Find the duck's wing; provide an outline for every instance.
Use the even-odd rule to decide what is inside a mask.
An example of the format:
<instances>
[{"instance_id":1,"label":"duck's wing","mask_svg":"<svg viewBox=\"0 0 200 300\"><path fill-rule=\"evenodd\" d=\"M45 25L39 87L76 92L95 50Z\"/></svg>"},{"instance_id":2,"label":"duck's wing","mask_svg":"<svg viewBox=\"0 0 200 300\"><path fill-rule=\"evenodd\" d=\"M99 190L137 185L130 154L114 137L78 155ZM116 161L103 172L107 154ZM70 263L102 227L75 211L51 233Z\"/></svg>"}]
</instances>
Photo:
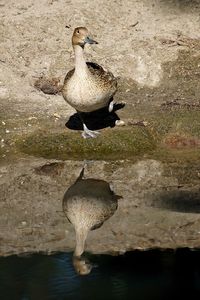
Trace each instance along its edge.
<instances>
[{"instance_id":1,"label":"duck's wing","mask_svg":"<svg viewBox=\"0 0 200 300\"><path fill-rule=\"evenodd\" d=\"M94 76L105 85L110 85L115 89L117 89L117 80L114 76L110 71L105 71L101 66L96 63L91 62L87 62L87 65L89 70L92 74Z\"/></svg>"},{"instance_id":2,"label":"duck's wing","mask_svg":"<svg viewBox=\"0 0 200 300\"><path fill-rule=\"evenodd\" d=\"M104 85L112 86L112 87L115 91L117 88L117 80L114 76L110 71L105 71L101 66L96 63L90 62L85 63L87 64L89 70L92 74L97 80L98 81ZM74 73L75 69L76 68L74 68L67 73L65 78L64 80L64 84L71 78Z\"/></svg>"},{"instance_id":3,"label":"duck's wing","mask_svg":"<svg viewBox=\"0 0 200 300\"><path fill-rule=\"evenodd\" d=\"M75 68L71 70L66 74L64 81L64 85L67 81L68 80L72 77L73 73L74 75Z\"/></svg>"},{"instance_id":4,"label":"duck's wing","mask_svg":"<svg viewBox=\"0 0 200 300\"><path fill-rule=\"evenodd\" d=\"M104 72L104 70L101 66L96 63L92 62L86 62L87 65L90 71L93 73L97 72L98 73Z\"/></svg>"}]
</instances>

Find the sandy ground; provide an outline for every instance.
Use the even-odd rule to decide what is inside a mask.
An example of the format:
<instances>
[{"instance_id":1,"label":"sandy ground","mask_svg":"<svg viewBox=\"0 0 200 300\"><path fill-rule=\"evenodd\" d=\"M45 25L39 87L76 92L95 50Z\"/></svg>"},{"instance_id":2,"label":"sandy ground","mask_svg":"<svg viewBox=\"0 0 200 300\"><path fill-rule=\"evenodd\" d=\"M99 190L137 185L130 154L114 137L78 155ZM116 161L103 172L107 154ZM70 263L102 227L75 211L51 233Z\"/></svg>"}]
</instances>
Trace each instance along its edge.
<instances>
[{"instance_id":1,"label":"sandy ground","mask_svg":"<svg viewBox=\"0 0 200 300\"><path fill-rule=\"evenodd\" d=\"M16 114L43 115L51 115L55 113L66 115L73 111L65 103L60 95L50 96L37 91L34 87L34 81L42 76L49 78L59 78L62 83L65 74L73 65L73 53L71 45L71 35L75 26L87 26L93 36L99 41L99 45L87 48L87 58L96 62L112 71L115 76L133 80L140 87L144 86L153 88L161 84L164 72L163 64L177 59L179 50L186 45L183 38L198 39L200 34L199 11L200 5L198 1L152 1L82 1L78 0L72 1L59 0L55 1L46 0L26 1L2 1L0 3L0 31L1 35L0 78L0 96L3 116ZM67 24L70 28L64 28Z\"/></svg>"}]
</instances>

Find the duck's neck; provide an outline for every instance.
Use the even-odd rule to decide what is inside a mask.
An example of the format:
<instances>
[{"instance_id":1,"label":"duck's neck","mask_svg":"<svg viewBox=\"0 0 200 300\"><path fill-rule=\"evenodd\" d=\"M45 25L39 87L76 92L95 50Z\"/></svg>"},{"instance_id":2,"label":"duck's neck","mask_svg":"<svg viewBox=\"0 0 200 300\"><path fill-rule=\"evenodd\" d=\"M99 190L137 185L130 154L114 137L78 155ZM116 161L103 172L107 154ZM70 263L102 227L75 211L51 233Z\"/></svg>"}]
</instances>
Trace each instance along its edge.
<instances>
[{"instance_id":1,"label":"duck's neck","mask_svg":"<svg viewBox=\"0 0 200 300\"><path fill-rule=\"evenodd\" d=\"M88 71L87 65L84 57L84 50L81 46L77 45L74 46L75 60L75 73L79 75L86 75Z\"/></svg>"},{"instance_id":2,"label":"duck's neck","mask_svg":"<svg viewBox=\"0 0 200 300\"><path fill-rule=\"evenodd\" d=\"M76 233L76 245L74 253L74 256L81 256L84 251L85 243L87 237L88 231L87 229L80 228L76 228L78 229L75 229Z\"/></svg>"}]
</instances>

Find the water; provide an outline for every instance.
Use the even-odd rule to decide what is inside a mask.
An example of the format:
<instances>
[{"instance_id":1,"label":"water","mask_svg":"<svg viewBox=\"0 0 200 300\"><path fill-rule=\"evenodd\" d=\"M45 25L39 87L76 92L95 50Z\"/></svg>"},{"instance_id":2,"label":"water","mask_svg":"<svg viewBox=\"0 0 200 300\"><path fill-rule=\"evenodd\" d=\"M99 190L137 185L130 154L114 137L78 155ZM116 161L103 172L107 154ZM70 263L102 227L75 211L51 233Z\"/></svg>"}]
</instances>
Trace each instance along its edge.
<instances>
[{"instance_id":1,"label":"water","mask_svg":"<svg viewBox=\"0 0 200 300\"><path fill-rule=\"evenodd\" d=\"M189 299L197 299L200 295L200 251L191 251L187 249L174 251L150 251L142 252L136 251L122 256L114 257L106 255L90 255L89 260L97 265L88 276L80 276L75 273L71 260L73 254L69 253L58 253L50 256L41 254L36 254L24 257L12 256L0 259L0 299L5 300L44 300L48 299L55 300L76 299L74 300L97 299L133 299L137 300L150 299L171 299L175 296L180 297L186 296Z\"/></svg>"},{"instance_id":2,"label":"water","mask_svg":"<svg viewBox=\"0 0 200 300\"><path fill-rule=\"evenodd\" d=\"M81 170L83 164L75 162L35 164L31 165L29 161L19 169L13 171L13 167L7 170L3 169L2 176L0 209L1 213L0 223L1 231L1 253L5 255L11 253L18 253L23 249L28 252L64 249L74 249L75 244L74 235L74 230L62 212L62 201L65 191L73 188L75 198L81 201L86 198L85 189L89 194L90 203L92 195L93 202L100 199L93 183L101 182L101 194L107 199L110 194L108 187L110 181L114 186L114 192L124 197L119 199L118 208L105 223L102 228L94 231L86 250L95 252L112 251L113 245L116 252L134 249L135 245L140 248L173 247L188 245L192 247L199 246L199 184L197 174L198 165L192 170L185 167L183 173L187 175L183 178L166 169L164 173L162 163L149 159L132 164L119 165L97 162L89 164L86 169L86 180L80 179L83 190L77 188L76 176ZM191 251L187 249L180 249L176 251L133 251L121 256L97 255L85 254L91 265L96 265L87 276L80 276L76 273L72 261L72 253L59 252L53 255L37 254L20 256L0 257L0 300L63 300L72 299L76 300L105 299L165 300L183 297L190 299L199 299L200 293L200 251ZM196 179L193 190L193 181L189 182L188 178L189 169ZM102 187L107 187L107 193L103 192Z\"/></svg>"}]
</instances>

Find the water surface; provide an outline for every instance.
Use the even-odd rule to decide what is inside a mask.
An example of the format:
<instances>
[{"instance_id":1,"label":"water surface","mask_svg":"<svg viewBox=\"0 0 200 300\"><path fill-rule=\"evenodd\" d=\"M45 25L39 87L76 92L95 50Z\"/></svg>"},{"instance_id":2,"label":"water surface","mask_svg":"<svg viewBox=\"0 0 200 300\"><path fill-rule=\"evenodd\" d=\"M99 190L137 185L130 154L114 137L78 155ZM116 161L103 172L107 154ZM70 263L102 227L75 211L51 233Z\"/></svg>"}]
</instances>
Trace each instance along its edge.
<instances>
[{"instance_id":1,"label":"water surface","mask_svg":"<svg viewBox=\"0 0 200 300\"><path fill-rule=\"evenodd\" d=\"M77 299L133 299L137 300L150 299L173 299L175 296L180 297L185 296L189 299L197 299L200 295L200 252L185 249L174 251L148 251L142 252L136 251L122 256L114 257L106 255L89 255L89 260L97 265L88 276L80 276L75 273L71 260L73 254L69 253L57 253L53 255L36 254L28 256L12 256L4 258L0 258L0 295L2 300L40 300L53 299L58 300Z\"/></svg>"}]
</instances>

